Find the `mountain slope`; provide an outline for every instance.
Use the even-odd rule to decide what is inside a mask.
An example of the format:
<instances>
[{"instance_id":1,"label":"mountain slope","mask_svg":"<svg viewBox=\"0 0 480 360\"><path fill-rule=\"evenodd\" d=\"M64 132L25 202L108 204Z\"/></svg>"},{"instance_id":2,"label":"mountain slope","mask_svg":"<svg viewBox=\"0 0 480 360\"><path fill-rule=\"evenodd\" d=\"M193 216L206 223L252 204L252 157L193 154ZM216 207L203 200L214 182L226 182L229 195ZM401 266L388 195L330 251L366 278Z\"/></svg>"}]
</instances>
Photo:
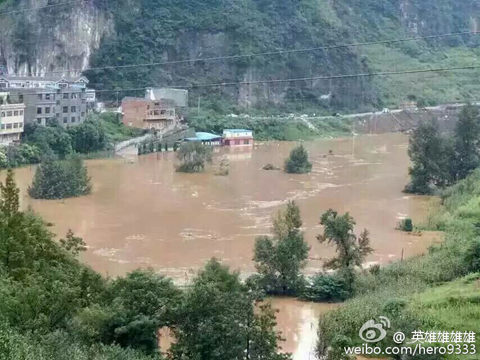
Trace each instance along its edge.
<instances>
[{"instance_id":1,"label":"mountain slope","mask_svg":"<svg viewBox=\"0 0 480 360\"><path fill-rule=\"evenodd\" d=\"M285 49L296 49L471 30L476 32L480 15L480 5L474 0L282 0L161 0L88 0L73 7L61 6L31 13L12 16L7 34L0 42L0 63L6 64L10 71L44 73L55 68L84 68L89 64L95 67L130 64L160 62L238 54L247 54ZM471 65L478 55L478 36L467 35L422 41L345 48L259 57L246 57L220 61L183 63L158 66L90 71L85 73L97 89L135 88L156 85L184 85L292 78L446 66ZM284 110L294 111L350 109L361 110L374 107L392 106L416 97L424 99L428 103L461 100L466 97L475 97L480 90L473 80L478 71L387 77L305 81L293 83L249 85L192 89L190 99L194 105L200 97L202 105L221 111L231 111L238 107L269 108L273 105ZM23 44L19 39L27 41L41 38L50 43L47 48L37 44L33 49ZM15 7L33 5L33 0L23 0ZM43 12L56 19L54 28ZM121 91L118 96L141 94ZM33 34L21 30L24 22ZM109 92L103 95L114 98L117 94ZM16 8L4 4L5 9ZM74 31L69 33L72 23Z\"/></svg>"}]
</instances>

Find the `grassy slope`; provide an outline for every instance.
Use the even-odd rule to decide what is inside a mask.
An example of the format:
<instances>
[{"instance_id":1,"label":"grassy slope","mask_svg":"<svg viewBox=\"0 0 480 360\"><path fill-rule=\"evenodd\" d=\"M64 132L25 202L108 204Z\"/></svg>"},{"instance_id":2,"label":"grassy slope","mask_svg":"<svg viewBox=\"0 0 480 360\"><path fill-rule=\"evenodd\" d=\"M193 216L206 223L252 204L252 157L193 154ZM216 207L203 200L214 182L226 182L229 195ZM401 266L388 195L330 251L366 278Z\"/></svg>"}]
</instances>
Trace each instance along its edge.
<instances>
[{"instance_id":1,"label":"grassy slope","mask_svg":"<svg viewBox=\"0 0 480 360\"><path fill-rule=\"evenodd\" d=\"M311 127L297 116L293 117L278 117L274 116L266 117L259 116L239 117L232 117L222 116L209 112L204 113L199 116L192 116L189 120L189 124L198 131L206 131L221 134L223 129L232 128L244 128L253 129L256 140L284 140L289 141L306 140L318 137L329 137L351 135L351 120L343 118L320 119L313 117L308 117L308 122L314 127Z\"/></svg>"},{"instance_id":2,"label":"grassy slope","mask_svg":"<svg viewBox=\"0 0 480 360\"><path fill-rule=\"evenodd\" d=\"M362 343L357 332L367 320L383 315L392 319L392 332L401 331L408 334L417 329L464 330L480 331L478 295L474 295L479 283L471 277L452 282L467 275L470 271L465 256L478 233L477 222L480 217L480 171L477 171L468 178L448 190L444 195L443 206L436 215L431 217L429 225L434 228L445 230L446 239L443 244L432 247L427 255L413 258L384 267L375 275L365 273L359 278L356 297L348 301L339 309L327 314L320 319L320 326L318 350L322 351L329 345L336 349L345 344L358 344ZM382 345L393 345L387 336Z\"/></svg>"}]
</instances>

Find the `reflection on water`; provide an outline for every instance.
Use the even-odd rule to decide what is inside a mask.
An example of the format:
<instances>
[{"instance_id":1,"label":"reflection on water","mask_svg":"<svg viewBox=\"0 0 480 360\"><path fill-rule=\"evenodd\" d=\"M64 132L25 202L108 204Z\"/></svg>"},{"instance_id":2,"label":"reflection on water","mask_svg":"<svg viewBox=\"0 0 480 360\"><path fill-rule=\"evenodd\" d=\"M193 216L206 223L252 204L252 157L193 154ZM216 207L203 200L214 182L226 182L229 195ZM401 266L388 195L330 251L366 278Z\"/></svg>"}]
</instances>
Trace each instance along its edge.
<instances>
[{"instance_id":1,"label":"reflection on water","mask_svg":"<svg viewBox=\"0 0 480 360\"><path fill-rule=\"evenodd\" d=\"M214 176L213 171L200 174L183 174L174 172L174 153L150 154L139 158L96 160L88 161L88 168L93 184L93 193L88 196L60 201L41 201L29 199L26 191L33 175L34 168L16 169L16 177L22 191L22 207L30 206L48 221L54 223L53 231L62 236L70 228L87 242L89 248L82 259L98 271L111 275L121 274L139 267L151 267L174 278L178 282L188 282L208 259L215 256L244 274L253 272L252 253L255 236L270 233L271 216L289 199L296 199L301 209L306 239L312 247L311 256L306 272L311 274L321 269L322 260L333 255L333 248L316 242L315 237L321 230L318 224L321 213L330 208L343 212L349 211L356 220L358 232L365 228L370 231L374 253L367 260L372 263L384 263L423 252L438 235L410 236L394 229L400 218L408 216L416 221L423 220L427 209L428 198L406 195L401 192L408 179L407 136L400 134L386 134L371 136L357 136L354 143L351 139L320 140L305 143L313 164L313 172L307 175L291 175L278 171L265 171L261 169L268 162L280 167L295 143L275 142L261 144L249 152L216 152L215 157L227 156L230 160L230 174L226 176ZM311 317L317 318L313 306L302 304L298 313L289 320L278 320L284 330L288 349L309 347L303 335ZM287 316L289 310L284 309L281 316Z\"/></svg>"}]
</instances>

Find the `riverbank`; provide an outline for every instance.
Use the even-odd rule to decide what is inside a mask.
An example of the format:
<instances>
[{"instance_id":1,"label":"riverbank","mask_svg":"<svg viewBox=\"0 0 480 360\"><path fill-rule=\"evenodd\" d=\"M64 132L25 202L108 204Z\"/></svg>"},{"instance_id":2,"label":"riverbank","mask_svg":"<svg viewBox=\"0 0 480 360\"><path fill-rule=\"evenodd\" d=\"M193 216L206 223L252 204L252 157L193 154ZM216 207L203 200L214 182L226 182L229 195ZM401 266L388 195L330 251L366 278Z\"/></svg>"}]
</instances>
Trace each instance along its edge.
<instances>
[{"instance_id":1,"label":"riverbank","mask_svg":"<svg viewBox=\"0 0 480 360\"><path fill-rule=\"evenodd\" d=\"M340 308L321 317L319 324L319 338L316 350L321 354L326 354L328 346L332 348L331 359L339 359L344 346L358 346L363 342L358 335L360 329L366 321L383 316L389 317L391 324L390 333L400 331L407 335L406 342L410 341L414 330L430 331L465 332L471 331L480 332L480 308L477 295L479 280L480 265L479 261L480 247L477 226L480 215L480 170L446 191L442 197L442 206L433 212L429 218L426 228L445 231L445 242L432 246L426 255L415 257L383 267L377 273L365 273L359 277L356 287L357 296L349 300ZM395 345L390 336L376 345L383 347ZM457 359L459 354L443 355L441 359ZM465 356L467 360L476 356ZM477 338L476 345L480 344Z\"/></svg>"}]
</instances>

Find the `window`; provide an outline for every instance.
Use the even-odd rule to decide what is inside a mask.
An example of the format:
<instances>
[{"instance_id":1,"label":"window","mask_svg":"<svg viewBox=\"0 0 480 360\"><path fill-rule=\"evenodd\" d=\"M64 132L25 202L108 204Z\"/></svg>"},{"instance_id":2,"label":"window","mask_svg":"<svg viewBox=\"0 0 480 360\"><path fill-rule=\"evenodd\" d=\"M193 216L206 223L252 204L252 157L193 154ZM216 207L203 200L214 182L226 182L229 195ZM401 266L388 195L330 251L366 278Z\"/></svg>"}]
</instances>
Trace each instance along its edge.
<instances>
[{"instance_id":1,"label":"window","mask_svg":"<svg viewBox=\"0 0 480 360\"><path fill-rule=\"evenodd\" d=\"M64 106L63 109L63 113L68 113L68 106Z\"/></svg>"},{"instance_id":2,"label":"window","mask_svg":"<svg viewBox=\"0 0 480 360\"><path fill-rule=\"evenodd\" d=\"M37 95L39 100L42 100L43 98L43 94L39 94Z\"/></svg>"},{"instance_id":3,"label":"window","mask_svg":"<svg viewBox=\"0 0 480 360\"><path fill-rule=\"evenodd\" d=\"M4 130L5 128L5 124L1 124L1 129Z\"/></svg>"},{"instance_id":4,"label":"window","mask_svg":"<svg viewBox=\"0 0 480 360\"><path fill-rule=\"evenodd\" d=\"M82 112L81 115L81 117L85 117L85 112Z\"/></svg>"},{"instance_id":5,"label":"window","mask_svg":"<svg viewBox=\"0 0 480 360\"><path fill-rule=\"evenodd\" d=\"M23 128L23 123L19 123L19 128Z\"/></svg>"},{"instance_id":6,"label":"window","mask_svg":"<svg viewBox=\"0 0 480 360\"><path fill-rule=\"evenodd\" d=\"M247 145L249 144L249 140L244 140L244 144Z\"/></svg>"},{"instance_id":7,"label":"window","mask_svg":"<svg viewBox=\"0 0 480 360\"><path fill-rule=\"evenodd\" d=\"M51 98L51 94L45 94L45 98L46 100L50 100Z\"/></svg>"},{"instance_id":8,"label":"window","mask_svg":"<svg viewBox=\"0 0 480 360\"><path fill-rule=\"evenodd\" d=\"M42 123L42 119L41 118L37 118L37 123L41 125Z\"/></svg>"},{"instance_id":9,"label":"window","mask_svg":"<svg viewBox=\"0 0 480 360\"><path fill-rule=\"evenodd\" d=\"M37 107L37 114L42 114L42 108L41 107Z\"/></svg>"},{"instance_id":10,"label":"window","mask_svg":"<svg viewBox=\"0 0 480 360\"><path fill-rule=\"evenodd\" d=\"M63 95L63 99L68 99L69 98L69 94L68 93L64 93Z\"/></svg>"},{"instance_id":11,"label":"window","mask_svg":"<svg viewBox=\"0 0 480 360\"><path fill-rule=\"evenodd\" d=\"M14 123L13 126L13 128L18 128L18 123Z\"/></svg>"},{"instance_id":12,"label":"window","mask_svg":"<svg viewBox=\"0 0 480 360\"><path fill-rule=\"evenodd\" d=\"M76 120L76 118L74 117L73 118L72 116L71 121L73 124Z\"/></svg>"},{"instance_id":13,"label":"window","mask_svg":"<svg viewBox=\"0 0 480 360\"><path fill-rule=\"evenodd\" d=\"M23 115L24 113L23 109L22 111L21 109L19 112L19 115Z\"/></svg>"},{"instance_id":14,"label":"window","mask_svg":"<svg viewBox=\"0 0 480 360\"><path fill-rule=\"evenodd\" d=\"M6 116L6 114L3 110L3 112L1 112L1 116L4 117Z\"/></svg>"},{"instance_id":15,"label":"window","mask_svg":"<svg viewBox=\"0 0 480 360\"><path fill-rule=\"evenodd\" d=\"M14 116L18 116L19 111L18 113L18 111L14 111Z\"/></svg>"},{"instance_id":16,"label":"window","mask_svg":"<svg viewBox=\"0 0 480 360\"><path fill-rule=\"evenodd\" d=\"M56 103L56 105L60 105L60 100L57 100Z\"/></svg>"},{"instance_id":17,"label":"window","mask_svg":"<svg viewBox=\"0 0 480 360\"><path fill-rule=\"evenodd\" d=\"M71 99L76 99L77 98L77 94L76 93L72 93L71 95Z\"/></svg>"},{"instance_id":18,"label":"window","mask_svg":"<svg viewBox=\"0 0 480 360\"><path fill-rule=\"evenodd\" d=\"M45 113L48 114L50 114L51 109L49 108L51 107L46 107L45 109Z\"/></svg>"},{"instance_id":19,"label":"window","mask_svg":"<svg viewBox=\"0 0 480 360\"><path fill-rule=\"evenodd\" d=\"M76 112L76 106L71 106L71 112L74 113Z\"/></svg>"},{"instance_id":20,"label":"window","mask_svg":"<svg viewBox=\"0 0 480 360\"><path fill-rule=\"evenodd\" d=\"M12 116L12 111L7 111L7 115L5 116L10 117Z\"/></svg>"},{"instance_id":21,"label":"window","mask_svg":"<svg viewBox=\"0 0 480 360\"><path fill-rule=\"evenodd\" d=\"M240 145L240 140L235 140L235 145Z\"/></svg>"},{"instance_id":22,"label":"window","mask_svg":"<svg viewBox=\"0 0 480 360\"><path fill-rule=\"evenodd\" d=\"M68 122L68 118L66 117L63 118L63 123L67 123Z\"/></svg>"},{"instance_id":23,"label":"window","mask_svg":"<svg viewBox=\"0 0 480 360\"><path fill-rule=\"evenodd\" d=\"M6 124L6 129L12 129L12 124L10 123L8 124Z\"/></svg>"}]
</instances>

